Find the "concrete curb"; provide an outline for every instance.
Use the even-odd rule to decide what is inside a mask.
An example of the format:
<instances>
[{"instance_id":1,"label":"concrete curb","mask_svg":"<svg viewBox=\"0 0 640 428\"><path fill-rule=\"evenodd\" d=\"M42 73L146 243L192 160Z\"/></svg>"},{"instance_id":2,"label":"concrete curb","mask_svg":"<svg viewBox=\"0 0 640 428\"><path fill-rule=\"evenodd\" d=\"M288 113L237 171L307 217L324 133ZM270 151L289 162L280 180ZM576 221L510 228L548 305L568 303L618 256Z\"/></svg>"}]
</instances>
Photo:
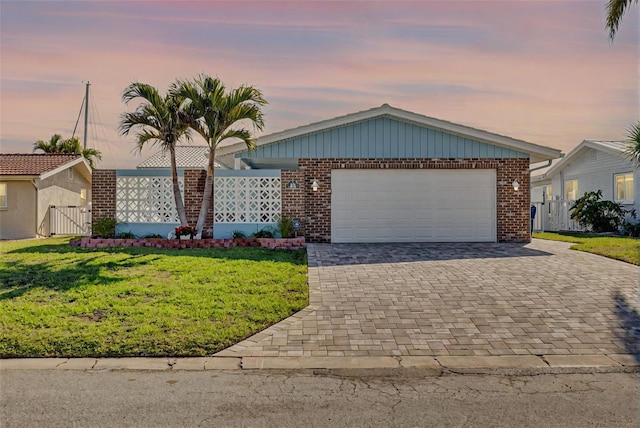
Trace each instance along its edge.
<instances>
[{"instance_id":1,"label":"concrete curb","mask_svg":"<svg viewBox=\"0 0 640 428\"><path fill-rule=\"evenodd\" d=\"M200 357L178 358L32 358L0 359L0 370L78 370L90 372L127 370L132 371L157 371L178 370L193 371L236 370L248 372L263 371L305 371L333 373L347 376L360 375L394 375L404 373L428 375L439 375L447 373L521 375L586 373L631 373L640 372L640 355L617 354L612 355L484 356L414 356L394 357L390 356L368 357Z\"/></svg>"}]
</instances>

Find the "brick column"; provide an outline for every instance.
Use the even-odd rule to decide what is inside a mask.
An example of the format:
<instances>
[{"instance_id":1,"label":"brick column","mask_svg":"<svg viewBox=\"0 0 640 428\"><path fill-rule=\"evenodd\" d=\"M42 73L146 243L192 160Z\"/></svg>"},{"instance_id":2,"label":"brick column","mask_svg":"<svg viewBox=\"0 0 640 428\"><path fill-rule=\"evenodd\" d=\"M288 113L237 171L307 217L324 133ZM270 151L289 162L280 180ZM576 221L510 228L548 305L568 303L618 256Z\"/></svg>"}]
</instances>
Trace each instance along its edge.
<instances>
[{"instance_id":1,"label":"brick column","mask_svg":"<svg viewBox=\"0 0 640 428\"><path fill-rule=\"evenodd\" d=\"M107 218L116 218L116 170L103 170L97 169L92 172L92 221L93 223L100 219Z\"/></svg>"},{"instance_id":2,"label":"brick column","mask_svg":"<svg viewBox=\"0 0 640 428\"><path fill-rule=\"evenodd\" d=\"M184 170L184 201L187 220L190 226L196 226L202 203L203 196L206 177L206 171L202 170ZM213 196L212 194L211 204L208 210L207 216L203 230L203 237L212 237L213 229Z\"/></svg>"},{"instance_id":3,"label":"brick column","mask_svg":"<svg viewBox=\"0 0 640 428\"><path fill-rule=\"evenodd\" d=\"M300 221L302 225L301 229L297 233L298 236L304 236L305 225L306 221L305 208L306 199L305 182L305 169L299 169L295 170L281 170L281 196L282 206L281 211L282 215ZM288 188L287 184L292 181L298 182L299 188Z\"/></svg>"},{"instance_id":4,"label":"brick column","mask_svg":"<svg viewBox=\"0 0 640 428\"><path fill-rule=\"evenodd\" d=\"M530 187L529 158L514 158L512 159L499 159L497 171L497 242L530 242L531 238L530 227ZM519 190L515 191L512 184L515 179L519 184Z\"/></svg>"}]
</instances>

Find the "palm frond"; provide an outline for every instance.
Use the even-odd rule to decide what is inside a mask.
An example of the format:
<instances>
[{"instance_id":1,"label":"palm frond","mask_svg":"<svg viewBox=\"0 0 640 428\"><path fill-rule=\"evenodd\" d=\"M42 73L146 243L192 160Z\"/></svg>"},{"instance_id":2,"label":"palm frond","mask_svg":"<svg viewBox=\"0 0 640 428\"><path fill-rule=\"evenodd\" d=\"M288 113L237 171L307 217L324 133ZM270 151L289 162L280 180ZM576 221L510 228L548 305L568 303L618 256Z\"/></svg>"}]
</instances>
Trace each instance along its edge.
<instances>
[{"instance_id":1,"label":"palm frond","mask_svg":"<svg viewBox=\"0 0 640 428\"><path fill-rule=\"evenodd\" d=\"M631 126L628 130L627 140L626 140L628 147L626 151L627 155L636 166L640 168L640 120L636 124Z\"/></svg>"},{"instance_id":2,"label":"palm frond","mask_svg":"<svg viewBox=\"0 0 640 428\"><path fill-rule=\"evenodd\" d=\"M611 41L613 41L618 30L621 18L624 14L629 6L633 3L638 3L638 0L609 0L605 8L606 12L606 27L609 31L609 37Z\"/></svg>"}]
</instances>

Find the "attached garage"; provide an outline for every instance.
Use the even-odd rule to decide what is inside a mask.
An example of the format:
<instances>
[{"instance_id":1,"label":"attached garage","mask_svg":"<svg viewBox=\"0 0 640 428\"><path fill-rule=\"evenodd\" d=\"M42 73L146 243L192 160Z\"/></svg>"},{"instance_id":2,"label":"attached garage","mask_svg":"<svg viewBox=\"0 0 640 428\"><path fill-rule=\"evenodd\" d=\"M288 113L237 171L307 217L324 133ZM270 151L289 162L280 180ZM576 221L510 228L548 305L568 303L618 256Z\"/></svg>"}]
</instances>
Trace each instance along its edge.
<instances>
[{"instance_id":1,"label":"attached garage","mask_svg":"<svg viewBox=\"0 0 640 428\"><path fill-rule=\"evenodd\" d=\"M529 165L562 156L559 150L391 107L386 105L260 137L257 150L249 154L242 145L220 147L218 157L234 156L236 168L279 169L282 175L282 214L300 221L307 242L359 243L374 242L530 242Z\"/></svg>"},{"instance_id":2,"label":"attached garage","mask_svg":"<svg viewBox=\"0 0 640 428\"><path fill-rule=\"evenodd\" d=\"M331 205L332 209L331 224L331 242L339 243L378 242L496 242L496 170L333 170L331 180Z\"/></svg>"}]
</instances>

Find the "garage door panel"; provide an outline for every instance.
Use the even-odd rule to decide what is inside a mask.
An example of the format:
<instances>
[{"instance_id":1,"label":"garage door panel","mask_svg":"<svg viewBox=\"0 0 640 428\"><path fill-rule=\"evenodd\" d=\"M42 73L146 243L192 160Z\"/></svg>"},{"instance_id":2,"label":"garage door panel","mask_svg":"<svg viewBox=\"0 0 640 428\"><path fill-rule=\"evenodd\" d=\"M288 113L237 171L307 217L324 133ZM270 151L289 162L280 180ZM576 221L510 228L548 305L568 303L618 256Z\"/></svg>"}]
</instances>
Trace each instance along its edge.
<instances>
[{"instance_id":1,"label":"garage door panel","mask_svg":"<svg viewBox=\"0 0 640 428\"><path fill-rule=\"evenodd\" d=\"M332 175L332 242L459 242L496 241L496 181L495 170L333 170Z\"/></svg>"}]
</instances>

